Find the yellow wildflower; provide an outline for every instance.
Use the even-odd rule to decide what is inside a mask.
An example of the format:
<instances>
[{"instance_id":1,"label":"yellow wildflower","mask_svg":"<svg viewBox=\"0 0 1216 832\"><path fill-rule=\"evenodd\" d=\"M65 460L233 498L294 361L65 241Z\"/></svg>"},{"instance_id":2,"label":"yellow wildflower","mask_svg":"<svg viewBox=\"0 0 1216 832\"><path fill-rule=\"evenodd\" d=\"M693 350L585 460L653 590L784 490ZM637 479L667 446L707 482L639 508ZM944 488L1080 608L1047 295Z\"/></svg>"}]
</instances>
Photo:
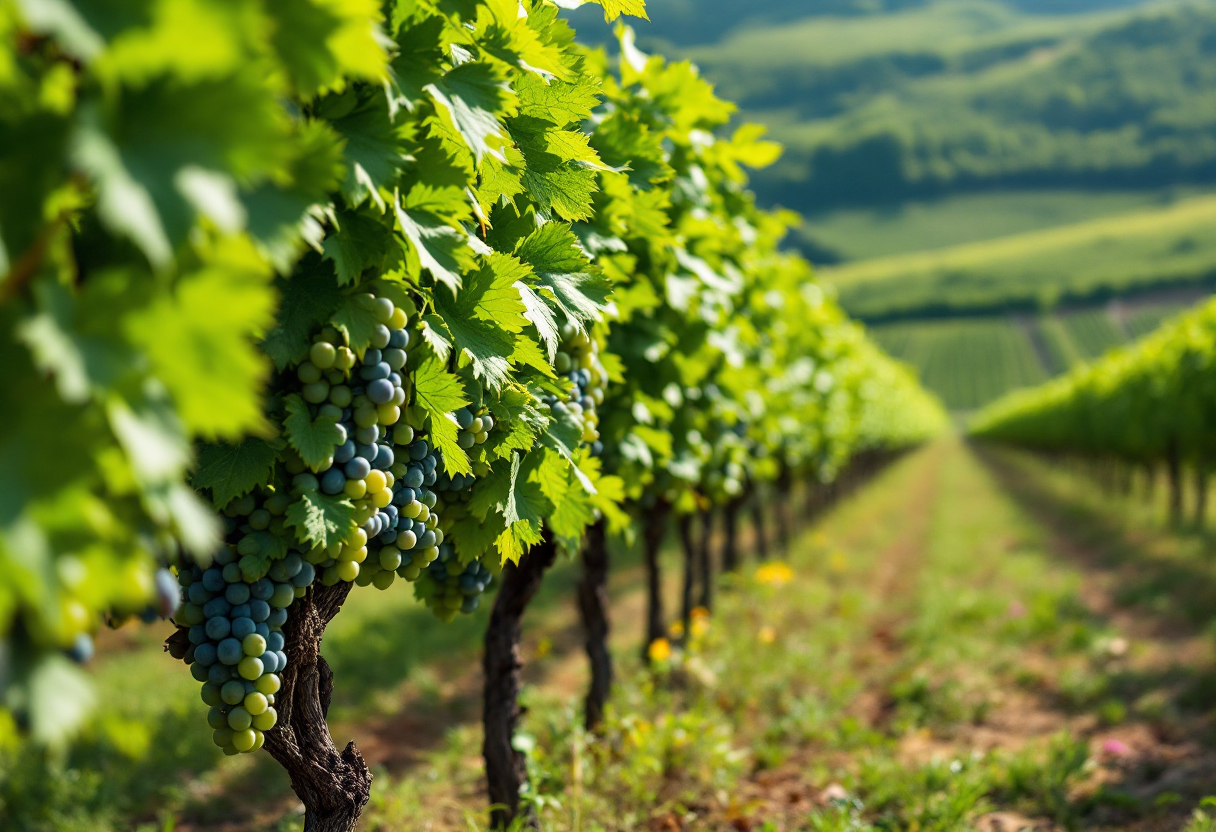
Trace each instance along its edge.
<instances>
[{"instance_id":1,"label":"yellow wildflower","mask_svg":"<svg viewBox=\"0 0 1216 832\"><path fill-rule=\"evenodd\" d=\"M765 625L760 628L757 635L759 641L763 644L770 644L774 642L776 638L776 631L771 625Z\"/></svg>"},{"instance_id":2,"label":"yellow wildflower","mask_svg":"<svg viewBox=\"0 0 1216 832\"><path fill-rule=\"evenodd\" d=\"M793 570L783 562L772 562L760 566L755 573L755 579L758 583L776 586L780 586L792 580L794 575Z\"/></svg>"},{"instance_id":3,"label":"yellow wildflower","mask_svg":"<svg viewBox=\"0 0 1216 832\"><path fill-rule=\"evenodd\" d=\"M656 662L665 662L671 657L672 651L670 643L666 638L659 638L650 643L648 650L648 655L651 661Z\"/></svg>"}]
</instances>

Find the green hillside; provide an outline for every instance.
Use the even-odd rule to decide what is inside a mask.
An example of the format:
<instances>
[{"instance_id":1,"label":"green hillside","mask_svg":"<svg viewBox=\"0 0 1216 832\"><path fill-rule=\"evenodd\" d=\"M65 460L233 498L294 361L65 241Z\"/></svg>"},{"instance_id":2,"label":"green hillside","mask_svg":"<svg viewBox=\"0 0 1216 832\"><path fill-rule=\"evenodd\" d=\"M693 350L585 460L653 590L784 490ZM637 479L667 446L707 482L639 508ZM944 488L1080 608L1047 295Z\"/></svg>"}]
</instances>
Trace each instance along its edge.
<instances>
[{"instance_id":1,"label":"green hillside","mask_svg":"<svg viewBox=\"0 0 1216 832\"><path fill-rule=\"evenodd\" d=\"M643 44L691 46L716 42L739 29L782 25L811 17L861 17L882 15L927 5L930 0L757 0L750 2L735 0L648 0L646 5L651 24L638 27ZM1009 7L1031 13L1065 14L1133 6L1146 0L1010 0ZM592 42L603 42L611 39L611 28L604 24L599 9L587 8L574 14L580 38Z\"/></svg>"},{"instance_id":2,"label":"green hillside","mask_svg":"<svg viewBox=\"0 0 1216 832\"><path fill-rule=\"evenodd\" d=\"M747 117L768 123L788 150L783 161L756 178L763 197L809 213L840 206L880 203L961 190L999 187L1150 187L1177 182L1211 181L1216 175L1216 8L1212 2L1069 15L1029 15L994 0L944 0L893 14L852 18L809 18L776 26L740 29L718 43L686 50L727 95L741 101Z\"/></svg>"},{"instance_id":3,"label":"green hillside","mask_svg":"<svg viewBox=\"0 0 1216 832\"><path fill-rule=\"evenodd\" d=\"M1097 299L1166 286L1203 285L1216 278L1216 195L1184 199L1167 208L1129 213L986 241L859 262L821 270L824 277L838 287L843 305L854 315L869 320L1002 310L1047 308L1059 303Z\"/></svg>"},{"instance_id":4,"label":"green hillside","mask_svg":"<svg viewBox=\"0 0 1216 832\"><path fill-rule=\"evenodd\" d=\"M815 260L819 265L832 265L847 261L863 260L981 241L1132 212L1167 207L1189 196L1202 195L1197 188L1125 190L1039 189L990 191L953 194L929 200L917 200L896 204L843 209L809 216L796 233L796 244L816 253Z\"/></svg>"}]
</instances>

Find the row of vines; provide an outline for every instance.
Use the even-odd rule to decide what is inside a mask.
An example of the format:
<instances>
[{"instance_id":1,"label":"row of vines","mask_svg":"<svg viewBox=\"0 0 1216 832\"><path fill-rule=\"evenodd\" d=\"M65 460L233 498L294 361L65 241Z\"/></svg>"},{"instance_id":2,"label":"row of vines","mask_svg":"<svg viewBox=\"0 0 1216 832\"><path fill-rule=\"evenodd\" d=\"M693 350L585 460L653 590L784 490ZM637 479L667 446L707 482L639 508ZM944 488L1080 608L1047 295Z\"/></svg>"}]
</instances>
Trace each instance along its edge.
<instances>
[{"instance_id":1,"label":"row of vines","mask_svg":"<svg viewBox=\"0 0 1216 832\"><path fill-rule=\"evenodd\" d=\"M1216 303L1210 302L1165 322L1158 330L1130 345L1113 350L1100 359L1044 385L1014 393L994 403L979 415L971 430L978 437L1037 450L1058 458L1084 461L1109 488L1128 491L1136 472L1143 472L1150 488L1163 468L1168 476L1170 513L1174 522L1181 522L1184 514L1185 474L1189 469L1195 480L1195 518L1202 523L1207 501L1207 483L1216 460L1216 442L1210 429L1216 416L1216 390L1213 386L1213 370L1216 365Z\"/></svg>"},{"instance_id":2,"label":"row of vines","mask_svg":"<svg viewBox=\"0 0 1216 832\"><path fill-rule=\"evenodd\" d=\"M178 627L165 646L200 683L199 724L228 755L265 749L288 771L311 829L353 829L367 798L371 777L356 747L336 748L324 721L335 679L319 652L323 632L355 587L391 591L406 583L444 621L476 609L490 586L497 587L486 640L485 756L491 801L501 822L516 817L525 769L512 741L518 718L520 620L546 569L560 556L582 556L587 569L579 603L599 645L587 721L595 726L612 678L604 641L608 539L642 539L651 575L650 640L666 635L657 552L668 530L724 517L731 569L738 511L779 505L801 481L830 482L856 458L909 446L941 427L941 410L906 370L887 359L813 282L807 263L777 248L793 218L754 206L743 169L771 163L779 150L751 125L723 134L734 112L690 66L642 54L622 27L618 59L577 45L556 3L537 0L341 0L133 0L123 3L0 1L0 360L8 376L0 394L0 679L5 714L37 742L66 742L92 703L85 663L99 625L170 617ZM598 0L608 18L645 14L640 0Z\"/></svg>"}]
</instances>

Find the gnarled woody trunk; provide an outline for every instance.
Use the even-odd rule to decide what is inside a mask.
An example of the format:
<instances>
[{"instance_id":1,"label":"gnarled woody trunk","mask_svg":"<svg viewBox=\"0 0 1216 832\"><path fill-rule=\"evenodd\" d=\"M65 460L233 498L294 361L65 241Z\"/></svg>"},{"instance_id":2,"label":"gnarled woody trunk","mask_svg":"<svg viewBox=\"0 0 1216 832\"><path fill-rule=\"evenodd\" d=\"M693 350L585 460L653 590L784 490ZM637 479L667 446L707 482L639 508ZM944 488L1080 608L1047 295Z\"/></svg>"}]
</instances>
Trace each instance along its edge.
<instances>
[{"instance_id":1,"label":"gnarled woody trunk","mask_svg":"<svg viewBox=\"0 0 1216 832\"><path fill-rule=\"evenodd\" d=\"M523 713L518 701L521 682L522 659L520 653L523 615L539 588L545 573L555 562L556 544L550 532L546 531L543 540L523 556L518 565L509 563L503 568L501 582L486 632L484 663L483 751L493 827L507 827L520 813L520 791L527 777L524 755L513 747L512 741ZM537 819L529 807L522 818L526 827L539 828Z\"/></svg>"},{"instance_id":2,"label":"gnarled woody trunk","mask_svg":"<svg viewBox=\"0 0 1216 832\"><path fill-rule=\"evenodd\" d=\"M686 639L690 629L696 574L696 560L697 552L694 529L694 516L690 514L682 514L679 518L679 531L683 556L683 580L681 598L681 615L682 631Z\"/></svg>"},{"instance_id":3,"label":"gnarled woody trunk","mask_svg":"<svg viewBox=\"0 0 1216 832\"><path fill-rule=\"evenodd\" d=\"M701 526L701 537L698 543L698 567L701 591L698 605L707 611L712 611L714 588L713 584L714 578L711 551L711 543L713 527L713 509L705 509L700 512Z\"/></svg>"},{"instance_id":4,"label":"gnarled woody trunk","mask_svg":"<svg viewBox=\"0 0 1216 832\"><path fill-rule=\"evenodd\" d=\"M656 640L666 636L666 628L664 618L661 573L659 558L662 545L666 535L671 506L668 501L659 498L646 515L643 539L644 556L647 579L647 603L646 638L642 648L643 660L649 660L649 646Z\"/></svg>"},{"instance_id":5,"label":"gnarled woody trunk","mask_svg":"<svg viewBox=\"0 0 1216 832\"><path fill-rule=\"evenodd\" d=\"M280 674L282 685L274 703L279 716L278 724L265 734L265 748L288 773L293 789L305 806L305 832L353 832L369 796L372 776L353 741L339 754L325 722L333 690L333 673L319 651L326 626L339 611L353 584L340 582L331 587L316 583L306 595L293 603L283 629L288 665Z\"/></svg>"},{"instance_id":6,"label":"gnarled woody trunk","mask_svg":"<svg viewBox=\"0 0 1216 832\"><path fill-rule=\"evenodd\" d=\"M607 642L610 630L608 611L607 580L609 568L609 559L605 521L601 519L587 530L582 550L583 574L578 589L578 605L585 635L585 648L588 656L591 679L585 702L585 724L588 730L595 730L601 723L613 680L613 660Z\"/></svg>"},{"instance_id":7,"label":"gnarled woody trunk","mask_svg":"<svg viewBox=\"0 0 1216 832\"><path fill-rule=\"evenodd\" d=\"M758 561L766 561L769 556L769 545L764 500L759 489L753 493L751 504L753 522L755 554Z\"/></svg>"}]
</instances>

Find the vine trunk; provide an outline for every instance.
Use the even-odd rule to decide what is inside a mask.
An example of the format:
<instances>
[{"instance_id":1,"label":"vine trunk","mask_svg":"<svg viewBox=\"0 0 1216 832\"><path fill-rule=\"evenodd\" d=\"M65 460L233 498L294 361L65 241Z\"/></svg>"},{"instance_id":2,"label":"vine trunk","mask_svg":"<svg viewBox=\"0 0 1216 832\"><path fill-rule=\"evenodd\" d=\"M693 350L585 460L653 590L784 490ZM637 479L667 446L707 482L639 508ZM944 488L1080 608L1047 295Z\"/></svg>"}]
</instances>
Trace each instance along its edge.
<instances>
[{"instance_id":1,"label":"vine trunk","mask_svg":"<svg viewBox=\"0 0 1216 832\"><path fill-rule=\"evenodd\" d=\"M585 701L585 726L590 731L596 730L602 724L604 708L608 699L614 675L612 656L608 646L609 632L607 579L609 570L609 558L605 520L601 519L587 530L582 551L583 573L578 589L578 604L585 634L585 646L589 662L591 678Z\"/></svg>"},{"instance_id":2,"label":"vine trunk","mask_svg":"<svg viewBox=\"0 0 1216 832\"><path fill-rule=\"evenodd\" d=\"M341 582L328 587L318 583L302 598L293 603L283 629L288 665L281 675L282 686L276 697L279 724L266 733L265 749L288 773L293 790L305 806L304 832L353 832L369 797L372 777L362 756L352 741L341 753L337 751L326 722L333 689L333 673L320 653L320 645L327 625L339 611L353 584Z\"/></svg>"},{"instance_id":3,"label":"vine trunk","mask_svg":"<svg viewBox=\"0 0 1216 832\"><path fill-rule=\"evenodd\" d=\"M554 563L556 556L556 542L548 531L542 541L520 559L518 564L509 563L503 568L501 582L486 632L484 661L483 752L493 828L506 828L520 817L527 828L540 828L532 807L520 807L521 790L527 781L526 761L523 753L514 748L513 740L523 711L519 704L522 663L521 651L522 617L539 588L545 573Z\"/></svg>"}]
</instances>

